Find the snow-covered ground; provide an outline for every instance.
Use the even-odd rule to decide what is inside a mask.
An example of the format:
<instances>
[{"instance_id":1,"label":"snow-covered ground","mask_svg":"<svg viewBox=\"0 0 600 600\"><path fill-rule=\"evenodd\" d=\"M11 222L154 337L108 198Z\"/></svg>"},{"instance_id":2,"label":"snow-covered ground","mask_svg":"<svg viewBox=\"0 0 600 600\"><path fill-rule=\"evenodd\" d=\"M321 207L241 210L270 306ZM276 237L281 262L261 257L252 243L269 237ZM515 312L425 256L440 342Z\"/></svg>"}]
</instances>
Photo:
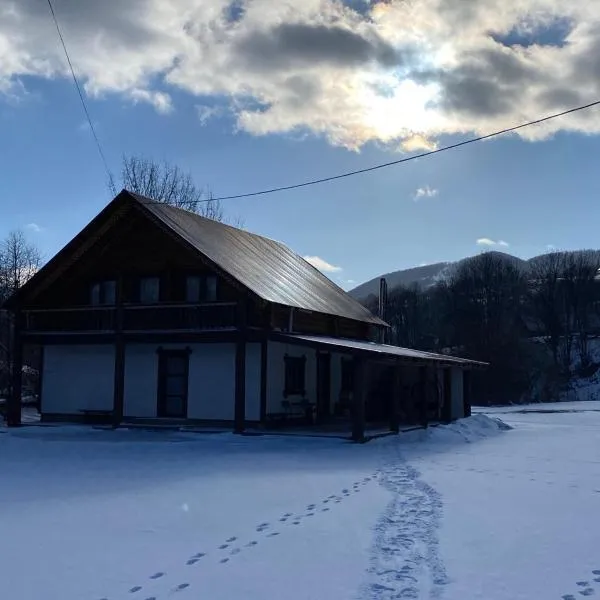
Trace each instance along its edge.
<instances>
[{"instance_id":1,"label":"snow-covered ground","mask_svg":"<svg viewBox=\"0 0 600 600\"><path fill-rule=\"evenodd\" d=\"M585 412L506 412L488 417L480 413L450 426L412 432L358 446L333 439L286 437L242 437L225 434L203 435L187 433L89 429L80 427L29 427L17 430L0 429L0 597L12 600L129 600L196 599L383 600L398 598L466 600L547 600L600 594L600 528L596 523L600 500L600 403L585 403ZM496 416L514 428L504 432Z\"/></svg>"}]
</instances>

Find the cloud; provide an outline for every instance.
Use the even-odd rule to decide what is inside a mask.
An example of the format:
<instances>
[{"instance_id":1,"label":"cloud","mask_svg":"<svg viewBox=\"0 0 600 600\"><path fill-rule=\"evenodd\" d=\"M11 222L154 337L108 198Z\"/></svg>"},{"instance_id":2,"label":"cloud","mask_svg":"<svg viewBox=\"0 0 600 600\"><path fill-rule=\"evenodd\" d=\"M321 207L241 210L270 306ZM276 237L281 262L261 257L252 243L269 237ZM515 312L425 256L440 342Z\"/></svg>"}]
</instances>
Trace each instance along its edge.
<instances>
[{"instance_id":1,"label":"cloud","mask_svg":"<svg viewBox=\"0 0 600 600\"><path fill-rule=\"evenodd\" d=\"M417 201L423 198L431 198L435 197L439 194L439 190L426 185L426 186L417 189L413 197L414 200Z\"/></svg>"},{"instance_id":2,"label":"cloud","mask_svg":"<svg viewBox=\"0 0 600 600\"><path fill-rule=\"evenodd\" d=\"M35 233L39 233L43 231L43 228L35 222L31 222L26 225L26 229Z\"/></svg>"},{"instance_id":3,"label":"cloud","mask_svg":"<svg viewBox=\"0 0 600 600\"><path fill-rule=\"evenodd\" d=\"M509 247L509 243L503 240L498 240L496 241L489 238L483 237L478 239L477 238L476 244L482 246L490 246Z\"/></svg>"},{"instance_id":4,"label":"cloud","mask_svg":"<svg viewBox=\"0 0 600 600\"><path fill-rule=\"evenodd\" d=\"M218 106L209 106L197 104L195 108L201 125L206 126L208 122L223 115L225 112L222 107Z\"/></svg>"},{"instance_id":5,"label":"cloud","mask_svg":"<svg viewBox=\"0 0 600 600\"><path fill-rule=\"evenodd\" d=\"M76 70L88 95L101 98L111 95L133 103L147 103L163 114L174 109L174 100L183 90L207 106L217 101L233 119L233 128L255 135L310 133L326 138L331 144L357 150L368 142L380 142L407 152L435 148L442 135L483 134L600 98L600 0L567 3L556 0L371 0L280 0L178 0L104 0L57 0L55 8ZM68 80L69 71L46 10L39 9L39 0L19 0L0 10L0 99L26 93L31 77ZM587 110L515 133L530 141L543 140L561 130L600 134L600 110Z\"/></svg>"},{"instance_id":6,"label":"cloud","mask_svg":"<svg viewBox=\"0 0 600 600\"><path fill-rule=\"evenodd\" d=\"M304 256L303 258L312 265L316 268L325 273L337 273L342 271L342 267L332 265L323 259L317 256Z\"/></svg>"}]
</instances>

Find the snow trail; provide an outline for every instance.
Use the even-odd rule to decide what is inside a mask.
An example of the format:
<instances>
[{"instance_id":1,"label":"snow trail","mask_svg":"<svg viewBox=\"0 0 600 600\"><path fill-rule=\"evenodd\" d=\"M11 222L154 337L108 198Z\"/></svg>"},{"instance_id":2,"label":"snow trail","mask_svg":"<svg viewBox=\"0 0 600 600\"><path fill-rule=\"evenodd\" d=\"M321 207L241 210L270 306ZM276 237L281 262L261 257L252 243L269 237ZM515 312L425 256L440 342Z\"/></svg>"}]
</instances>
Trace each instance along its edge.
<instances>
[{"instance_id":1,"label":"snow trail","mask_svg":"<svg viewBox=\"0 0 600 600\"><path fill-rule=\"evenodd\" d=\"M376 525L371 565L369 569L370 579L364 596L372 600L411 599L438 599L442 597L444 587L449 581L439 550L438 530L441 522L443 505L440 495L420 478L420 473L406 462L400 452L398 439L387 444L388 454L378 475L379 483L392 494L392 499Z\"/></svg>"}]
</instances>

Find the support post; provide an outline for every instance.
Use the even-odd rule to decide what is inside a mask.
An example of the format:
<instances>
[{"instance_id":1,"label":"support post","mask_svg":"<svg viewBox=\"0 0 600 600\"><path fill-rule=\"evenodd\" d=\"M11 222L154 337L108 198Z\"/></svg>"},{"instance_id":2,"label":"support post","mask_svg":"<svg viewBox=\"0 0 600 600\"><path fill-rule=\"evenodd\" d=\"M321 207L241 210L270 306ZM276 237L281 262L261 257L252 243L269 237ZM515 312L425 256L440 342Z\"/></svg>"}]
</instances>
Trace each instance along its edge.
<instances>
[{"instance_id":1,"label":"support post","mask_svg":"<svg viewBox=\"0 0 600 600\"><path fill-rule=\"evenodd\" d=\"M428 367L423 366L419 368L419 396L418 403L419 411L418 409L420 424L427 429L428 423L428 404L429 400L428 387Z\"/></svg>"},{"instance_id":2,"label":"support post","mask_svg":"<svg viewBox=\"0 0 600 600\"><path fill-rule=\"evenodd\" d=\"M22 385L23 349L23 342L21 333L22 327L22 312L17 308L13 314L12 346L11 359L11 392L9 396L7 409L6 422L9 427L19 427L21 423Z\"/></svg>"},{"instance_id":3,"label":"support post","mask_svg":"<svg viewBox=\"0 0 600 600\"><path fill-rule=\"evenodd\" d=\"M266 425L267 413L268 366L268 340L265 334L261 342L261 351L260 374L260 421L262 425Z\"/></svg>"},{"instance_id":4,"label":"support post","mask_svg":"<svg viewBox=\"0 0 600 600\"><path fill-rule=\"evenodd\" d=\"M114 376L113 415L113 425L115 428L119 426L123 420L124 410L125 358L125 343L123 329L124 324L123 301L123 277L119 275L116 282L115 305L115 353Z\"/></svg>"},{"instance_id":5,"label":"support post","mask_svg":"<svg viewBox=\"0 0 600 600\"><path fill-rule=\"evenodd\" d=\"M367 375L367 361L363 356L353 358L353 385L352 435L353 442L365 442L365 409L366 397Z\"/></svg>"},{"instance_id":6,"label":"support post","mask_svg":"<svg viewBox=\"0 0 600 600\"><path fill-rule=\"evenodd\" d=\"M472 388L472 372L464 369L463 374L463 395L464 417L471 417Z\"/></svg>"},{"instance_id":7,"label":"support post","mask_svg":"<svg viewBox=\"0 0 600 600\"><path fill-rule=\"evenodd\" d=\"M443 369L443 396L442 419L442 423L450 423L453 419L453 409L452 386L452 369L448 367Z\"/></svg>"},{"instance_id":8,"label":"support post","mask_svg":"<svg viewBox=\"0 0 600 600\"><path fill-rule=\"evenodd\" d=\"M392 398L390 420L390 429L392 432L399 433L400 427L400 416L401 394L400 365L396 363L393 367Z\"/></svg>"},{"instance_id":9,"label":"support post","mask_svg":"<svg viewBox=\"0 0 600 600\"><path fill-rule=\"evenodd\" d=\"M235 391L234 414L234 432L240 434L244 432L246 416L245 412L246 394L246 343L247 325L246 304L245 298L238 301L238 308L237 323L238 327L235 354Z\"/></svg>"}]
</instances>

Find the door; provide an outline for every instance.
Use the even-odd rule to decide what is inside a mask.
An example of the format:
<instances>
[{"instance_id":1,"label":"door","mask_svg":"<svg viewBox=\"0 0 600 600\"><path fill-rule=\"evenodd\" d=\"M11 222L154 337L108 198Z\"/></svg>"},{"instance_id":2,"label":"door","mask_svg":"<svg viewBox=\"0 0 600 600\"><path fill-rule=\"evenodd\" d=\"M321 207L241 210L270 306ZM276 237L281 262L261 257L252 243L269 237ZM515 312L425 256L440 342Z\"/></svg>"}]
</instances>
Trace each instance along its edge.
<instances>
[{"instance_id":1,"label":"door","mask_svg":"<svg viewBox=\"0 0 600 600\"><path fill-rule=\"evenodd\" d=\"M185 350L160 350L159 355L158 404L157 409L157 417L164 418L183 419L187 418L189 360L189 352Z\"/></svg>"},{"instance_id":2,"label":"door","mask_svg":"<svg viewBox=\"0 0 600 600\"><path fill-rule=\"evenodd\" d=\"M331 394L331 355L326 353L317 353L317 420L321 422L330 416Z\"/></svg>"}]
</instances>

